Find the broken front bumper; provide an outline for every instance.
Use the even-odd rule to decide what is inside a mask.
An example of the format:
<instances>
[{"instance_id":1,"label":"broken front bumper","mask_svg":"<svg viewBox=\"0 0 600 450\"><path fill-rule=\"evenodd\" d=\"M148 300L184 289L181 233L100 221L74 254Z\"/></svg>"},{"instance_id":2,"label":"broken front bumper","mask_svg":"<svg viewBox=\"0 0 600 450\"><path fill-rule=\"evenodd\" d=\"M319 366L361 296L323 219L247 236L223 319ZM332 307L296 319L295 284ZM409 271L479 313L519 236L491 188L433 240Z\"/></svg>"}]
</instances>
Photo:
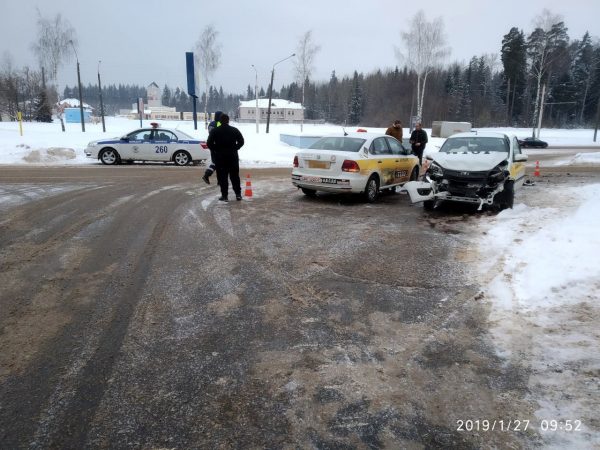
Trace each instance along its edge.
<instances>
[{"instance_id":1,"label":"broken front bumper","mask_svg":"<svg viewBox=\"0 0 600 450\"><path fill-rule=\"evenodd\" d=\"M413 204L426 201L437 200L451 201L472 204L478 204L480 210L485 205L493 205L495 195L503 190L503 184L501 183L494 189L490 191L486 197L471 197L454 195L447 191L438 192L436 182L432 181L412 181L405 184L399 192L407 192Z\"/></svg>"}]
</instances>

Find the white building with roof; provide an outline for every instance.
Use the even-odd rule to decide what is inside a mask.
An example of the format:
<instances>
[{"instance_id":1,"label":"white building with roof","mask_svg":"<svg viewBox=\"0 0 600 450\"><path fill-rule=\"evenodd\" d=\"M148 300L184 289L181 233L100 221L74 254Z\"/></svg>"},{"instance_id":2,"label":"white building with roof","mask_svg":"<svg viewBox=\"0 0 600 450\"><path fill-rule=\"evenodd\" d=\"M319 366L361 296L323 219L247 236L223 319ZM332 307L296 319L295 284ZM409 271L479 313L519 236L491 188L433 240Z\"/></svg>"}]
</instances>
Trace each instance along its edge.
<instances>
[{"instance_id":1,"label":"white building with roof","mask_svg":"<svg viewBox=\"0 0 600 450\"><path fill-rule=\"evenodd\" d=\"M271 99L271 114L270 123L298 123L302 122L304 114L304 109L301 104L281 99ZM256 100L249 100L247 101L240 101L238 122L256 122ZM260 122L266 122L268 109L268 99L258 99L258 113Z\"/></svg>"}]
</instances>

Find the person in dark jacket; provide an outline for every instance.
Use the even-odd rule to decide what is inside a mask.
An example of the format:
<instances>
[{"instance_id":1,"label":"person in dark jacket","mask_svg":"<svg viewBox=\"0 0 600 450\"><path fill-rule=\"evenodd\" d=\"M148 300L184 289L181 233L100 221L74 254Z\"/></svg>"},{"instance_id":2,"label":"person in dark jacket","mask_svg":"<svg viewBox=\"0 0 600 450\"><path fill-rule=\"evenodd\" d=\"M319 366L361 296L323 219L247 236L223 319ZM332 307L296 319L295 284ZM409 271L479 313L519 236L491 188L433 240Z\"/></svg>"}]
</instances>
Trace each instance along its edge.
<instances>
[{"instance_id":1,"label":"person in dark jacket","mask_svg":"<svg viewBox=\"0 0 600 450\"><path fill-rule=\"evenodd\" d=\"M242 200L239 172L239 160L238 151L244 144L244 140L240 131L236 128L229 125L229 116L223 113L220 118L221 126L214 128L210 133L207 140L207 144L213 155L214 153L214 162L216 166L217 178L221 191L220 201L228 202L228 177L231 181L232 187L236 196L236 200Z\"/></svg>"},{"instance_id":2,"label":"person in dark jacket","mask_svg":"<svg viewBox=\"0 0 600 450\"><path fill-rule=\"evenodd\" d=\"M422 129L422 125L419 122L415 124L415 129L412 133L410 139L413 154L419 158L419 164L422 165L422 159L424 150L428 141L428 137L426 132Z\"/></svg>"},{"instance_id":3,"label":"person in dark jacket","mask_svg":"<svg viewBox=\"0 0 600 450\"><path fill-rule=\"evenodd\" d=\"M210 179L209 181L210 176L214 173L215 169L215 158L211 149L211 163L204 173L202 180L208 184L210 184ZM216 111L214 114L214 120L211 121L208 126L208 130L209 134L215 128L219 127L221 125L220 118L221 120L222 111Z\"/></svg>"},{"instance_id":4,"label":"person in dark jacket","mask_svg":"<svg viewBox=\"0 0 600 450\"><path fill-rule=\"evenodd\" d=\"M403 131L402 127L401 122L400 120L395 120L392 126L388 127L385 133L387 135L394 137L399 141L402 142L403 135Z\"/></svg>"}]
</instances>

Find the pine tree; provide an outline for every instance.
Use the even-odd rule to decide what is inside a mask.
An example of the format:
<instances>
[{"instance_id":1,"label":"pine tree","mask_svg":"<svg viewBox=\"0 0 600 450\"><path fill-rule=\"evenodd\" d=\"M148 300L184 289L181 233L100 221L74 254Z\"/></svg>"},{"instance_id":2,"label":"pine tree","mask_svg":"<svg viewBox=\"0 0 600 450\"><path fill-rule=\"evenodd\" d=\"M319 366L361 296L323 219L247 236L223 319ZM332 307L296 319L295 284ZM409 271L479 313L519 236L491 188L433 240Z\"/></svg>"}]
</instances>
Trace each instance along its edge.
<instances>
[{"instance_id":1,"label":"pine tree","mask_svg":"<svg viewBox=\"0 0 600 450\"><path fill-rule=\"evenodd\" d=\"M41 88L36 99L34 103L35 107L34 115L34 119L39 122L52 122L52 117L51 108L49 104L47 94L45 89Z\"/></svg>"},{"instance_id":2,"label":"pine tree","mask_svg":"<svg viewBox=\"0 0 600 450\"><path fill-rule=\"evenodd\" d=\"M348 123L351 125L356 125L360 123L362 117L363 99L363 94L359 74L355 71L353 76L352 87L352 92L349 104Z\"/></svg>"}]
</instances>

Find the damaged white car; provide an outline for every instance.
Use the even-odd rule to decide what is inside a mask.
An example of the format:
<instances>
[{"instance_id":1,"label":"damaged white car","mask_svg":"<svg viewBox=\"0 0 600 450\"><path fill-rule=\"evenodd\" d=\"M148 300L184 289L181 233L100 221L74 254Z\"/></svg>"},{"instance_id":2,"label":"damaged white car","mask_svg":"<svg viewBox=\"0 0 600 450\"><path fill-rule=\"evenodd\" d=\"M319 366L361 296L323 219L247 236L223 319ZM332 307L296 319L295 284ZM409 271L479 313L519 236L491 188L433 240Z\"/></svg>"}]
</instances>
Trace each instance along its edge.
<instances>
[{"instance_id":1,"label":"damaged white car","mask_svg":"<svg viewBox=\"0 0 600 450\"><path fill-rule=\"evenodd\" d=\"M401 191L409 193L412 203L423 202L425 209L432 210L440 201L448 201L475 204L481 210L484 206L499 209L512 208L514 199L515 188L522 185L525 177L525 163L527 156L523 153L516 137L504 133L494 132L471 132L452 135L446 140L437 154L426 156L430 163L422 181L413 181L405 184Z\"/></svg>"}]
</instances>

